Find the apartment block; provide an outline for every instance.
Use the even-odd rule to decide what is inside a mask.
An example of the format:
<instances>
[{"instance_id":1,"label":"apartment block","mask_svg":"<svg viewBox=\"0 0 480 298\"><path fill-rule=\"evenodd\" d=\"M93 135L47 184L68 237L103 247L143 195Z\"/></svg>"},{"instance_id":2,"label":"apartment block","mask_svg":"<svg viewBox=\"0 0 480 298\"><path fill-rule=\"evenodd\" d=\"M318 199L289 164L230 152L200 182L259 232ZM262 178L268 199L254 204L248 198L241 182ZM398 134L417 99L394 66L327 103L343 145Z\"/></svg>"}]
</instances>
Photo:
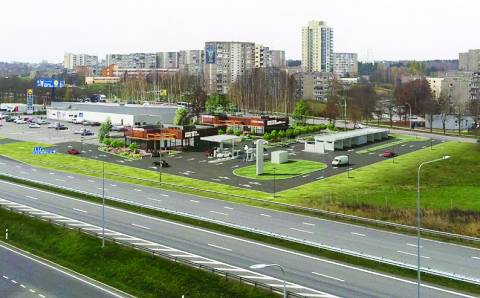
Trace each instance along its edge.
<instances>
[{"instance_id":1,"label":"apartment block","mask_svg":"<svg viewBox=\"0 0 480 298\"><path fill-rule=\"evenodd\" d=\"M432 94L433 99L439 99L440 95L441 95L442 85L444 78L436 77L427 77L426 79L430 87Z\"/></svg>"},{"instance_id":2,"label":"apartment block","mask_svg":"<svg viewBox=\"0 0 480 298\"><path fill-rule=\"evenodd\" d=\"M333 47L333 28L327 26L326 22L320 21L310 21L307 26L302 27L302 67L305 72L332 72L334 64Z\"/></svg>"},{"instance_id":3,"label":"apartment block","mask_svg":"<svg viewBox=\"0 0 480 298\"><path fill-rule=\"evenodd\" d=\"M334 77L333 73L323 72L304 72L294 74L295 79L297 88L296 93L297 98L311 100L326 101L331 89L332 83L335 77Z\"/></svg>"},{"instance_id":4,"label":"apartment block","mask_svg":"<svg viewBox=\"0 0 480 298\"><path fill-rule=\"evenodd\" d=\"M179 58L178 67L180 71L185 72L191 75L196 75L198 76L203 75L204 63L205 56L203 50L183 50L179 52Z\"/></svg>"},{"instance_id":5,"label":"apartment block","mask_svg":"<svg viewBox=\"0 0 480 298\"><path fill-rule=\"evenodd\" d=\"M467 52L459 54L459 70L461 71L474 72L480 72L480 49L472 49Z\"/></svg>"},{"instance_id":6,"label":"apartment block","mask_svg":"<svg viewBox=\"0 0 480 298\"><path fill-rule=\"evenodd\" d=\"M106 65L108 66L114 64L119 68L132 69L152 69L157 68L157 55L154 53L133 53L129 54L107 54L106 59Z\"/></svg>"},{"instance_id":7,"label":"apartment block","mask_svg":"<svg viewBox=\"0 0 480 298\"><path fill-rule=\"evenodd\" d=\"M75 69L75 68L80 66L91 67L98 65L98 57L96 56L85 54L81 54L65 53L64 56L64 68L69 69Z\"/></svg>"},{"instance_id":8,"label":"apartment block","mask_svg":"<svg viewBox=\"0 0 480 298\"><path fill-rule=\"evenodd\" d=\"M156 55L156 66L157 68L166 69L175 69L179 68L179 53L177 52L157 52Z\"/></svg>"},{"instance_id":9,"label":"apartment block","mask_svg":"<svg viewBox=\"0 0 480 298\"><path fill-rule=\"evenodd\" d=\"M333 72L341 77L356 77L358 73L358 55L355 53L334 53L334 63Z\"/></svg>"}]
</instances>

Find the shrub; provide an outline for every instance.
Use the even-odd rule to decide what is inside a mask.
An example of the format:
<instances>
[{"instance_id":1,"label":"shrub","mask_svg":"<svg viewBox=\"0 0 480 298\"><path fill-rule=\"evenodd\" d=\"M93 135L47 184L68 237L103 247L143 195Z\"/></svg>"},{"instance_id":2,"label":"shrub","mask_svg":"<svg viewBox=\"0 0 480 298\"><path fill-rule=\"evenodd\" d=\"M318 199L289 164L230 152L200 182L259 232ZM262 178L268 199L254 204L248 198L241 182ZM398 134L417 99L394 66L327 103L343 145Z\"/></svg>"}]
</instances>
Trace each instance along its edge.
<instances>
[{"instance_id":1,"label":"shrub","mask_svg":"<svg viewBox=\"0 0 480 298\"><path fill-rule=\"evenodd\" d=\"M266 141L270 141L271 140L271 136L267 131L265 134L264 132L263 139Z\"/></svg>"},{"instance_id":2,"label":"shrub","mask_svg":"<svg viewBox=\"0 0 480 298\"><path fill-rule=\"evenodd\" d=\"M138 145L136 143L132 143L129 145L129 149L132 151L136 152L138 149Z\"/></svg>"},{"instance_id":3,"label":"shrub","mask_svg":"<svg viewBox=\"0 0 480 298\"><path fill-rule=\"evenodd\" d=\"M227 134L234 134L235 132L233 128L230 127L226 130Z\"/></svg>"},{"instance_id":4,"label":"shrub","mask_svg":"<svg viewBox=\"0 0 480 298\"><path fill-rule=\"evenodd\" d=\"M275 130L274 130L270 133L271 137L272 142L273 141L277 140L278 136L278 132Z\"/></svg>"},{"instance_id":5,"label":"shrub","mask_svg":"<svg viewBox=\"0 0 480 298\"><path fill-rule=\"evenodd\" d=\"M107 145L105 146L110 146L112 141L110 138L106 138L103 140L103 144Z\"/></svg>"},{"instance_id":6,"label":"shrub","mask_svg":"<svg viewBox=\"0 0 480 298\"><path fill-rule=\"evenodd\" d=\"M279 137L277 138L284 139L286 135L284 130L280 130L282 131L279 131L278 136Z\"/></svg>"},{"instance_id":7,"label":"shrub","mask_svg":"<svg viewBox=\"0 0 480 298\"><path fill-rule=\"evenodd\" d=\"M327 126L327 129L330 130L335 130L335 125L333 123L329 123Z\"/></svg>"},{"instance_id":8,"label":"shrub","mask_svg":"<svg viewBox=\"0 0 480 298\"><path fill-rule=\"evenodd\" d=\"M112 140L111 143L111 147L116 148L120 148L125 146L125 143L123 141L119 140Z\"/></svg>"},{"instance_id":9,"label":"shrub","mask_svg":"<svg viewBox=\"0 0 480 298\"><path fill-rule=\"evenodd\" d=\"M240 136L242 134L241 130L235 130L234 133L236 136Z\"/></svg>"},{"instance_id":10,"label":"shrub","mask_svg":"<svg viewBox=\"0 0 480 298\"><path fill-rule=\"evenodd\" d=\"M294 136L299 136L301 133L300 129L296 128L294 130Z\"/></svg>"},{"instance_id":11,"label":"shrub","mask_svg":"<svg viewBox=\"0 0 480 298\"><path fill-rule=\"evenodd\" d=\"M219 129L218 132L219 135L221 135L225 134L225 131L223 129Z\"/></svg>"},{"instance_id":12,"label":"shrub","mask_svg":"<svg viewBox=\"0 0 480 298\"><path fill-rule=\"evenodd\" d=\"M285 134L287 138L292 138L294 135L294 131L293 129L290 129L286 130Z\"/></svg>"}]
</instances>

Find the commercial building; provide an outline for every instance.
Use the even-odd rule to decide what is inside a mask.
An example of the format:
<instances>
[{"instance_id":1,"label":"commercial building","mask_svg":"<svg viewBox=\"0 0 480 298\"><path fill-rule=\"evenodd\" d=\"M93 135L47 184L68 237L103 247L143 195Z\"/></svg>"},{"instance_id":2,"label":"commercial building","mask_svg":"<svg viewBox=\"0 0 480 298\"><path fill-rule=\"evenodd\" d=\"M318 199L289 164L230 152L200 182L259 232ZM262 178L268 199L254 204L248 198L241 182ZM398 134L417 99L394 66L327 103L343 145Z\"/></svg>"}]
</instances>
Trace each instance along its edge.
<instances>
[{"instance_id":1,"label":"commercial building","mask_svg":"<svg viewBox=\"0 0 480 298\"><path fill-rule=\"evenodd\" d=\"M105 122L108 118L115 125L135 126L160 123L160 122L172 124L176 111L179 107L166 105L146 105L124 104L102 103L87 103L65 102L52 102L51 106L47 108L47 118L52 120L65 121L72 121L75 119L94 122Z\"/></svg>"},{"instance_id":2,"label":"commercial building","mask_svg":"<svg viewBox=\"0 0 480 298\"><path fill-rule=\"evenodd\" d=\"M333 28L327 26L326 22L320 21L310 21L307 26L302 27L302 64L304 72L332 72L334 64L333 45Z\"/></svg>"},{"instance_id":3,"label":"commercial building","mask_svg":"<svg viewBox=\"0 0 480 298\"><path fill-rule=\"evenodd\" d=\"M430 87L432 94L433 99L439 99L442 89L442 83L444 79L445 78L435 77L427 77L426 79Z\"/></svg>"},{"instance_id":4,"label":"commercial building","mask_svg":"<svg viewBox=\"0 0 480 298\"><path fill-rule=\"evenodd\" d=\"M461 71L474 72L480 72L480 49L472 49L467 52L463 53L459 53L459 70Z\"/></svg>"},{"instance_id":5,"label":"commercial building","mask_svg":"<svg viewBox=\"0 0 480 298\"><path fill-rule=\"evenodd\" d=\"M255 67L255 44L250 42L234 42L212 41L205 43L205 59L204 72L205 86L208 93L215 93L224 94L228 93L229 85L235 82L240 77Z\"/></svg>"},{"instance_id":6,"label":"commercial building","mask_svg":"<svg viewBox=\"0 0 480 298\"><path fill-rule=\"evenodd\" d=\"M345 150L345 149L363 145L374 142L388 139L389 129L371 128L342 132L332 134L316 135L313 141L305 143L305 151L315 153L325 153L325 151Z\"/></svg>"},{"instance_id":7,"label":"commercial building","mask_svg":"<svg viewBox=\"0 0 480 298\"><path fill-rule=\"evenodd\" d=\"M98 57L93 55L81 54L65 53L64 56L64 68L72 70L80 66L93 67L97 65L98 65Z\"/></svg>"},{"instance_id":8,"label":"commercial building","mask_svg":"<svg viewBox=\"0 0 480 298\"><path fill-rule=\"evenodd\" d=\"M154 68L167 69L175 69L179 68L179 53L177 52L157 52L156 55L156 67Z\"/></svg>"},{"instance_id":9,"label":"commercial building","mask_svg":"<svg viewBox=\"0 0 480 298\"><path fill-rule=\"evenodd\" d=\"M294 74L294 77L297 83L296 96L301 99L306 99L322 101L326 101L331 88L332 83L335 77L334 77L333 73L319 72L303 72Z\"/></svg>"},{"instance_id":10,"label":"commercial building","mask_svg":"<svg viewBox=\"0 0 480 298\"><path fill-rule=\"evenodd\" d=\"M106 54L106 65L109 66L113 64L119 68L128 69L152 69L157 68L157 55L154 53L133 53L129 54Z\"/></svg>"},{"instance_id":11,"label":"commercial building","mask_svg":"<svg viewBox=\"0 0 480 298\"><path fill-rule=\"evenodd\" d=\"M179 52L179 58L178 67L181 72L185 72L191 75L199 76L203 76L204 62L204 58L205 58L203 50L183 50Z\"/></svg>"},{"instance_id":12,"label":"commercial building","mask_svg":"<svg viewBox=\"0 0 480 298\"><path fill-rule=\"evenodd\" d=\"M358 55L355 53L334 53L334 63L333 72L337 75L341 77L356 77L358 74Z\"/></svg>"},{"instance_id":13,"label":"commercial building","mask_svg":"<svg viewBox=\"0 0 480 298\"><path fill-rule=\"evenodd\" d=\"M97 84L111 84L118 83L121 79L120 77L108 76L102 76L98 77L85 77L85 83L86 85Z\"/></svg>"},{"instance_id":14,"label":"commercial building","mask_svg":"<svg viewBox=\"0 0 480 298\"><path fill-rule=\"evenodd\" d=\"M273 130L284 130L288 129L289 125L289 121L288 117L281 117L259 116L237 116L223 115L219 116L211 115L200 115L199 123L207 125L212 125L216 127L231 128L239 130L250 133L262 135L267 132L271 132Z\"/></svg>"}]
</instances>

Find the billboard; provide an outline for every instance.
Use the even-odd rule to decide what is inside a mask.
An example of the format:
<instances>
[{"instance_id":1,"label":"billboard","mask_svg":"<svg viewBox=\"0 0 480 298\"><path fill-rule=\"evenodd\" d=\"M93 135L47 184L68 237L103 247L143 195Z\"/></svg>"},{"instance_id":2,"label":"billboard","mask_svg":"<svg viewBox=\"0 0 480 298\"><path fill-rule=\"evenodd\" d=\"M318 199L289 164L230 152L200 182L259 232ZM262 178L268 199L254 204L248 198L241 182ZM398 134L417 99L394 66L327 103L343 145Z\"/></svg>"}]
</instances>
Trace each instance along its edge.
<instances>
[{"instance_id":1,"label":"billboard","mask_svg":"<svg viewBox=\"0 0 480 298\"><path fill-rule=\"evenodd\" d=\"M208 64L215 64L216 62L216 48L214 44L208 44L205 49L205 63Z\"/></svg>"},{"instance_id":2,"label":"billboard","mask_svg":"<svg viewBox=\"0 0 480 298\"><path fill-rule=\"evenodd\" d=\"M27 98L26 96L27 102L27 111L26 109L27 114L33 114L34 110L34 106L33 91L32 89L27 89Z\"/></svg>"},{"instance_id":3,"label":"billboard","mask_svg":"<svg viewBox=\"0 0 480 298\"><path fill-rule=\"evenodd\" d=\"M167 89L160 89L160 93L159 91L160 96L167 96Z\"/></svg>"},{"instance_id":4,"label":"billboard","mask_svg":"<svg viewBox=\"0 0 480 298\"><path fill-rule=\"evenodd\" d=\"M36 87L51 88L62 88L65 86L65 82L64 80L49 78L40 78L36 80Z\"/></svg>"}]
</instances>

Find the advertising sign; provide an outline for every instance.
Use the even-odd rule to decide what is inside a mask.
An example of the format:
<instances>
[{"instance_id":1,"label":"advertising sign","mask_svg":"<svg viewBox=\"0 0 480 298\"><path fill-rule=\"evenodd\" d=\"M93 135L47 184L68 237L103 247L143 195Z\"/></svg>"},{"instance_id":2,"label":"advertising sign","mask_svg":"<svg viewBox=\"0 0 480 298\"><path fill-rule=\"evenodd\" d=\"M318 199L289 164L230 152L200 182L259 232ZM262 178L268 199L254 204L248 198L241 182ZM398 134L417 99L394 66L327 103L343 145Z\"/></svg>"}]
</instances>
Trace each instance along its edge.
<instances>
[{"instance_id":1,"label":"advertising sign","mask_svg":"<svg viewBox=\"0 0 480 298\"><path fill-rule=\"evenodd\" d=\"M52 154L56 153L56 150L52 149L48 149L41 147L35 147L33 150L32 154L35 155Z\"/></svg>"},{"instance_id":2,"label":"advertising sign","mask_svg":"<svg viewBox=\"0 0 480 298\"><path fill-rule=\"evenodd\" d=\"M48 78L40 78L36 80L36 85L37 87L48 88L62 88L65 86L65 82L64 80Z\"/></svg>"},{"instance_id":3,"label":"advertising sign","mask_svg":"<svg viewBox=\"0 0 480 298\"><path fill-rule=\"evenodd\" d=\"M161 95L159 96L167 96L167 89L161 89L159 94Z\"/></svg>"},{"instance_id":4,"label":"advertising sign","mask_svg":"<svg viewBox=\"0 0 480 298\"><path fill-rule=\"evenodd\" d=\"M33 114L34 110L33 89L28 89L27 92L27 98L26 96L27 102L27 111L26 109L27 114Z\"/></svg>"},{"instance_id":5,"label":"advertising sign","mask_svg":"<svg viewBox=\"0 0 480 298\"><path fill-rule=\"evenodd\" d=\"M216 62L216 50L215 45L211 44L212 45L208 45L205 49L205 63L208 64L215 64Z\"/></svg>"}]
</instances>

